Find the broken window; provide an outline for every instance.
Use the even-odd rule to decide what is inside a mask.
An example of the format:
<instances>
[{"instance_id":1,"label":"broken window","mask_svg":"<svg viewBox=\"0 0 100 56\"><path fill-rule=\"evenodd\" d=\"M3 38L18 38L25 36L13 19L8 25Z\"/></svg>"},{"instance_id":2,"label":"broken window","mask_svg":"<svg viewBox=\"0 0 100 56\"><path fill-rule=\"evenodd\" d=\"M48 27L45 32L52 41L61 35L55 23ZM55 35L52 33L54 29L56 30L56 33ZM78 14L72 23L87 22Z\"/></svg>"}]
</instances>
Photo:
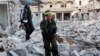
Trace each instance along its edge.
<instances>
[{"instance_id":1,"label":"broken window","mask_svg":"<svg viewBox=\"0 0 100 56\"><path fill-rule=\"evenodd\" d=\"M64 20L70 20L70 13L64 13Z\"/></svg>"},{"instance_id":2,"label":"broken window","mask_svg":"<svg viewBox=\"0 0 100 56\"><path fill-rule=\"evenodd\" d=\"M65 6L66 8L66 5Z\"/></svg>"},{"instance_id":3,"label":"broken window","mask_svg":"<svg viewBox=\"0 0 100 56\"><path fill-rule=\"evenodd\" d=\"M52 5L50 5L50 8L52 8Z\"/></svg>"},{"instance_id":4,"label":"broken window","mask_svg":"<svg viewBox=\"0 0 100 56\"><path fill-rule=\"evenodd\" d=\"M62 13L56 13L57 20L62 21Z\"/></svg>"},{"instance_id":5,"label":"broken window","mask_svg":"<svg viewBox=\"0 0 100 56\"><path fill-rule=\"evenodd\" d=\"M79 5L81 5L81 1L79 1Z\"/></svg>"},{"instance_id":6,"label":"broken window","mask_svg":"<svg viewBox=\"0 0 100 56\"><path fill-rule=\"evenodd\" d=\"M38 16L38 14L35 15Z\"/></svg>"},{"instance_id":7,"label":"broken window","mask_svg":"<svg viewBox=\"0 0 100 56\"><path fill-rule=\"evenodd\" d=\"M83 10L79 9L80 12Z\"/></svg>"},{"instance_id":8,"label":"broken window","mask_svg":"<svg viewBox=\"0 0 100 56\"><path fill-rule=\"evenodd\" d=\"M41 5L41 8L43 8L43 5Z\"/></svg>"},{"instance_id":9,"label":"broken window","mask_svg":"<svg viewBox=\"0 0 100 56\"><path fill-rule=\"evenodd\" d=\"M61 8L64 8L65 6L66 5L61 5Z\"/></svg>"}]
</instances>

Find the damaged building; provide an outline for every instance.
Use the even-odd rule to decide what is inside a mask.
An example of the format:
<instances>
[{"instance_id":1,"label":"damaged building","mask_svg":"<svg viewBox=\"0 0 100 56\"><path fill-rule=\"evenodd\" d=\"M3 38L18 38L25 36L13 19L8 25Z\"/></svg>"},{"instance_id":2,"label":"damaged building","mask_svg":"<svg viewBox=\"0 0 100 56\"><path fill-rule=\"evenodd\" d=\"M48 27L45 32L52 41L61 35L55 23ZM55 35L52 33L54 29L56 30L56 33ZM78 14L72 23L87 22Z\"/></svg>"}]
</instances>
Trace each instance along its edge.
<instances>
[{"instance_id":1,"label":"damaged building","mask_svg":"<svg viewBox=\"0 0 100 56\"><path fill-rule=\"evenodd\" d=\"M76 2L76 5L77 9L75 11L79 10L81 14L80 16L81 16L82 21L85 20L99 20L100 18L100 0L79 0L77 4ZM77 14L79 12L74 12L74 14Z\"/></svg>"},{"instance_id":2,"label":"damaged building","mask_svg":"<svg viewBox=\"0 0 100 56\"><path fill-rule=\"evenodd\" d=\"M72 5L74 5L74 1L72 0L44 0L42 1L44 2L37 6L33 6L31 7L33 14L35 14L39 17L40 15L40 18L36 18L37 20L36 21L34 16L32 21L35 27L36 27L33 33L29 36L32 38L28 41L25 41L25 38L26 34L24 30L20 28L19 29L20 23L19 21L20 17L20 11L23 7L19 2L18 0L0 0L0 25L3 29L7 28L6 29L5 31L4 29L2 33L0 30L0 56L45 56L45 53L43 41L40 29L36 29L41 25L37 24L39 20L38 19L43 19L43 14L45 11L46 10L50 10L54 12L55 17L54 17L57 22L58 20L57 25L58 29L56 35L57 33L57 38L61 40L57 41L58 49L60 56L100 56L100 20L96 21L95 20L93 21L68 21L71 20L72 14L77 13L77 12L79 13L86 14L91 12L83 11L88 8L82 7L81 6L82 10L80 11L74 11L75 9L78 10ZM18 28L15 27L15 25L18 25ZM13 35L11 31L15 31L13 33ZM76 20L76 18L74 18L72 19ZM19 0L22 1L26 1L24 0ZM40 1L38 0L33 0L36 1ZM14 23L14 27L12 27L13 25ZM40 6L40 10L39 7L37 7ZM40 12L38 11L39 9L40 11ZM95 10L90 10L93 11ZM84 20L86 19L85 17ZM67 21L69 22L64 22ZM83 0L85 1L87 0ZM38 25L35 25L36 24ZM8 26L10 27L7 27Z\"/></svg>"},{"instance_id":3,"label":"damaged building","mask_svg":"<svg viewBox=\"0 0 100 56\"><path fill-rule=\"evenodd\" d=\"M89 15L90 19L94 19L95 20L100 19L100 0L89 0Z\"/></svg>"},{"instance_id":4,"label":"damaged building","mask_svg":"<svg viewBox=\"0 0 100 56\"><path fill-rule=\"evenodd\" d=\"M40 5L40 9L41 15L40 16L42 20L43 18L43 13L47 10L51 10L54 14L55 17L54 17L56 21L70 21L71 19L71 14L74 10L75 9L73 5L74 5L75 0L44 0L41 2L44 2ZM34 14L35 13L38 17L38 7L36 6L32 6L31 8Z\"/></svg>"},{"instance_id":5,"label":"damaged building","mask_svg":"<svg viewBox=\"0 0 100 56\"><path fill-rule=\"evenodd\" d=\"M5 30L7 26L11 26L15 22L15 19L18 19L19 18L19 12L18 11L20 11L20 4L18 0L0 0L0 26L1 26L1 28L3 28ZM16 12L17 11L17 12Z\"/></svg>"}]
</instances>

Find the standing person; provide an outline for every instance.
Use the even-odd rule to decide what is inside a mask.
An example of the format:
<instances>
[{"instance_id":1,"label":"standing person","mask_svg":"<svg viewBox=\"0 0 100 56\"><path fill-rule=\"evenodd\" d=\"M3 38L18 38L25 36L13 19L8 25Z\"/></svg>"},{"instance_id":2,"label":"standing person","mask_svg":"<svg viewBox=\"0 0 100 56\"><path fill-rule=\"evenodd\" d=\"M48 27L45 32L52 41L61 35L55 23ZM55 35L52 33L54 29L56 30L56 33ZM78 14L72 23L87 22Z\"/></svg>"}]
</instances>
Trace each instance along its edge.
<instances>
[{"instance_id":1,"label":"standing person","mask_svg":"<svg viewBox=\"0 0 100 56\"><path fill-rule=\"evenodd\" d=\"M41 31L42 29L43 42L44 42L45 54L47 56L51 56L51 50L53 55L54 56L59 56L58 53L56 40L54 36L57 30L56 24L54 20L54 18L53 20L51 14L49 10L47 10L44 15L44 19L42 21L40 25Z\"/></svg>"},{"instance_id":2,"label":"standing person","mask_svg":"<svg viewBox=\"0 0 100 56\"><path fill-rule=\"evenodd\" d=\"M34 31L34 27L32 23L32 16L30 8L28 4L26 4L24 8L23 15L23 19L22 17L21 22L25 27L26 37L26 41L30 39L30 34Z\"/></svg>"}]
</instances>

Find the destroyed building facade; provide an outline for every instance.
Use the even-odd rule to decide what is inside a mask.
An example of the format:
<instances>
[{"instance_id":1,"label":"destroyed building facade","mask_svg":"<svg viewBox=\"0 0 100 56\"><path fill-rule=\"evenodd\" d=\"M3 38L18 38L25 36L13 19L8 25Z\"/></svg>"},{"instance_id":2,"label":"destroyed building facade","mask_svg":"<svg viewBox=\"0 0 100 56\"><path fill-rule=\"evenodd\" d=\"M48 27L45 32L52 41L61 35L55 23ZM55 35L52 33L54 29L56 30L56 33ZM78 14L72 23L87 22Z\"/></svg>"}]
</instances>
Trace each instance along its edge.
<instances>
[{"instance_id":1,"label":"destroyed building facade","mask_svg":"<svg viewBox=\"0 0 100 56\"><path fill-rule=\"evenodd\" d=\"M74 6L75 0L45 0L41 1L43 2L40 6L40 11L41 9L40 13L41 11L41 17L39 18L43 19L43 13L47 10L51 10L54 14L54 16L55 20L60 21L70 21L71 19L71 14L74 10L75 9ZM37 6L33 6L31 7L34 14L35 13L38 17L38 7Z\"/></svg>"},{"instance_id":2,"label":"destroyed building facade","mask_svg":"<svg viewBox=\"0 0 100 56\"><path fill-rule=\"evenodd\" d=\"M16 20L20 18L19 17L21 5L19 2L19 0L0 0L0 26L4 29L6 29L7 26L11 26L14 22L15 23Z\"/></svg>"}]
</instances>

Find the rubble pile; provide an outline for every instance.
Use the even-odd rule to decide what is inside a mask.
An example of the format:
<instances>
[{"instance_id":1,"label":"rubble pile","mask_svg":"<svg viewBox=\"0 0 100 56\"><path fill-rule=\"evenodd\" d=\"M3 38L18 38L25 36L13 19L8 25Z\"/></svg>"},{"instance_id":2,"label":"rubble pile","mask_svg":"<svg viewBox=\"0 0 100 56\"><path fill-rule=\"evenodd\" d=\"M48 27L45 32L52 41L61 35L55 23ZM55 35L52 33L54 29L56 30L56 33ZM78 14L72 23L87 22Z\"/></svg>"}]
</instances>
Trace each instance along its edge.
<instances>
[{"instance_id":1,"label":"rubble pile","mask_svg":"<svg viewBox=\"0 0 100 56\"><path fill-rule=\"evenodd\" d=\"M65 38L68 44L69 42L70 49L70 53L68 53L72 56L96 56L94 55L99 56L100 56L99 53L100 55L100 28L99 24L100 26L100 21L92 21L88 22L69 22L71 23L65 26L62 27L64 28L59 28L58 32L56 33L58 34L64 38L64 40ZM96 52L91 52L94 50ZM67 52L69 52L68 50Z\"/></svg>"},{"instance_id":2,"label":"rubble pile","mask_svg":"<svg viewBox=\"0 0 100 56\"><path fill-rule=\"evenodd\" d=\"M29 56L27 55L33 56L31 55L40 56L44 56L44 51L42 37L40 29L39 31L35 30L31 35L30 37L32 38L28 41L25 40L25 35L26 35L24 30L19 28L20 29L14 29L14 30L10 27L7 28L7 29L3 31L3 32L0 36L1 36L0 39L0 50L1 52L5 52L7 56ZM12 33L13 31L13 35Z\"/></svg>"},{"instance_id":3,"label":"rubble pile","mask_svg":"<svg viewBox=\"0 0 100 56\"><path fill-rule=\"evenodd\" d=\"M61 36L59 37L63 39L63 42L59 43L60 42L57 42L58 46L58 50L60 55L63 56L100 56L100 39L99 35L100 37L99 31L100 33L100 21L93 21L89 22L67 22L67 24L63 23L57 25L58 27L57 35ZM24 30L19 28L13 29L15 28L9 27L7 27L7 29L3 31L4 30L0 29L0 54L1 56L4 52L4 55L2 56L34 56L32 55L37 56L44 56L44 51L45 53L43 46L44 45L43 42L42 38L41 31L40 29L37 29L32 33L30 37L32 38L28 41L25 41L25 35L26 35ZM64 25L61 25L62 24Z\"/></svg>"}]
</instances>

